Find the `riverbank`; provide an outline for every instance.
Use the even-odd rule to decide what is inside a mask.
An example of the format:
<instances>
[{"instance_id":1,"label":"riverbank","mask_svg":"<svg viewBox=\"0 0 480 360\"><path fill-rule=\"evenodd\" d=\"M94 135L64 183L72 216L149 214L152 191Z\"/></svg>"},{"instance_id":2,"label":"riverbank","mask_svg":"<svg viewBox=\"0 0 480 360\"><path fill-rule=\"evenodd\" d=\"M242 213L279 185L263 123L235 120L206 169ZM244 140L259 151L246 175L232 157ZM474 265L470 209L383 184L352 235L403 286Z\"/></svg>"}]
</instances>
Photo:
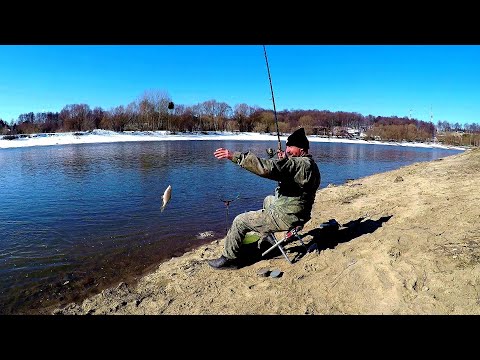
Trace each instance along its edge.
<instances>
[{"instance_id":1,"label":"riverbank","mask_svg":"<svg viewBox=\"0 0 480 360\"><path fill-rule=\"evenodd\" d=\"M480 314L480 156L480 150L476 149L427 163L418 163L392 171L355 180L340 186L329 186L318 191L311 218L302 232L309 252L304 253L298 243L291 243L286 246L290 258L296 257L297 261L290 265L281 255L257 261L240 269L218 271L209 267L205 260L220 256L223 244L222 238L160 264L156 270L134 283L123 282L77 304L72 303L61 309L52 310L52 314L399 314ZM342 226L337 230L320 229L319 224L333 218ZM281 277L261 277L256 273L263 268L280 270Z\"/></svg>"}]
</instances>

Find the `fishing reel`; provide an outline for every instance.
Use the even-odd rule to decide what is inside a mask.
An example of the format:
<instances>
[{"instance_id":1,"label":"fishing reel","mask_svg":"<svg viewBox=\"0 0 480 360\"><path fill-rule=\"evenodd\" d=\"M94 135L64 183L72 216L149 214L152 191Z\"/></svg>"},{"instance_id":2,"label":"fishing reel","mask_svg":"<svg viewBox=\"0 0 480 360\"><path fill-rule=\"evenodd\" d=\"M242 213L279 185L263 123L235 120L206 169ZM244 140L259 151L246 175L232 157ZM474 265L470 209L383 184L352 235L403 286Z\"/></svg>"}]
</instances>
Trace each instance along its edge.
<instances>
[{"instance_id":1,"label":"fishing reel","mask_svg":"<svg viewBox=\"0 0 480 360\"><path fill-rule=\"evenodd\" d=\"M267 155L268 153L269 158L273 158L276 153L274 149L270 148L267 148L266 151ZM287 157L286 153L285 155L284 153L284 157Z\"/></svg>"}]
</instances>

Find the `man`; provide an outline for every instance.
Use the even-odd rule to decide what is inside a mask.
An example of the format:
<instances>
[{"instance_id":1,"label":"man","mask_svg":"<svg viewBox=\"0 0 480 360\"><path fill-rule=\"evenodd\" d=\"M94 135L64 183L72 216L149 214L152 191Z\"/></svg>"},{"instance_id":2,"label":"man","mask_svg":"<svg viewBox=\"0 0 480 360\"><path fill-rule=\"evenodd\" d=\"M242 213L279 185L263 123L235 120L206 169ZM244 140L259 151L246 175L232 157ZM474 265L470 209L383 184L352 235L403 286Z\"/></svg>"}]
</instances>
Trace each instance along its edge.
<instances>
[{"instance_id":1,"label":"man","mask_svg":"<svg viewBox=\"0 0 480 360\"><path fill-rule=\"evenodd\" d=\"M220 258L209 260L207 264L216 269L239 268L238 256L243 239L248 232L252 231L265 235L270 231L286 231L295 226L303 224L309 220L317 189L319 188L321 178L319 170L312 156L308 154L309 144L304 129L300 128L291 134L287 139L285 152L278 150L277 155L278 159L262 159L251 153L232 152L224 148L217 149L213 155L218 159L228 159L255 174L278 182L274 196L270 195L265 198L261 210L242 213L235 217L225 239L223 252Z\"/></svg>"}]
</instances>

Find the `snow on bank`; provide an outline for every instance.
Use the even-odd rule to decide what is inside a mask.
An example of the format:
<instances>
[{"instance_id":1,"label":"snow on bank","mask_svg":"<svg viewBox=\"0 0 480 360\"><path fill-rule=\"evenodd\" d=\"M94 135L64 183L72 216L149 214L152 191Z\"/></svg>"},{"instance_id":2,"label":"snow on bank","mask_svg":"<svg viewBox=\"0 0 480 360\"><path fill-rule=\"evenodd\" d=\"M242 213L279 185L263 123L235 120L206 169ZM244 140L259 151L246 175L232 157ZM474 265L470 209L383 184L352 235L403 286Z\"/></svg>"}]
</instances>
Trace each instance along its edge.
<instances>
[{"instance_id":1,"label":"snow on bank","mask_svg":"<svg viewBox=\"0 0 480 360\"><path fill-rule=\"evenodd\" d=\"M87 132L80 132L58 133L25 135L17 139L7 140L0 136L0 149L24 147L37 146L46 146L72 144L119 142L144 141L161 141L184 140L255 140L278 141L277 134L226 132L207 132L181 133L173 134L167 131L147 131L125 132L121 133L104 130L95 130ZM465 150L463 147L447 146L436 143L391 142L371 141L337 138L329 138L317 136L307 136L310 142L369 144L434 148ZM280 136L281 141L285 142L288 135Z\"/></svg>"}]
</instances>

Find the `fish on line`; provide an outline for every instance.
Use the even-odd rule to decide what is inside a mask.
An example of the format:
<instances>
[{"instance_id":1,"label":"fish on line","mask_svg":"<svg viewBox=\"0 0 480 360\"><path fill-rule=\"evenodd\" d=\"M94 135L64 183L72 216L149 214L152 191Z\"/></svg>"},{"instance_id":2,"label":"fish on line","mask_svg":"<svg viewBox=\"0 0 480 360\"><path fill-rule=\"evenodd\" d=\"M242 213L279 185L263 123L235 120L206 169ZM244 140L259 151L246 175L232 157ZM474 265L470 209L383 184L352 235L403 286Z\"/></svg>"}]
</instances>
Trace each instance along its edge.
<instances>
[{"instance_id":1,"label":"fish on line","mask_svg":"<svg viewBox=\"0 0 480 360\"><path fill-rule=\"evenodd\" d=\"M171 185L169 185L164 192L164 193L162 196L162 203L161 212L163 212L166 206L170 200L171 198L171 193L172 189Z\"/></svg>"}]
</instances>

